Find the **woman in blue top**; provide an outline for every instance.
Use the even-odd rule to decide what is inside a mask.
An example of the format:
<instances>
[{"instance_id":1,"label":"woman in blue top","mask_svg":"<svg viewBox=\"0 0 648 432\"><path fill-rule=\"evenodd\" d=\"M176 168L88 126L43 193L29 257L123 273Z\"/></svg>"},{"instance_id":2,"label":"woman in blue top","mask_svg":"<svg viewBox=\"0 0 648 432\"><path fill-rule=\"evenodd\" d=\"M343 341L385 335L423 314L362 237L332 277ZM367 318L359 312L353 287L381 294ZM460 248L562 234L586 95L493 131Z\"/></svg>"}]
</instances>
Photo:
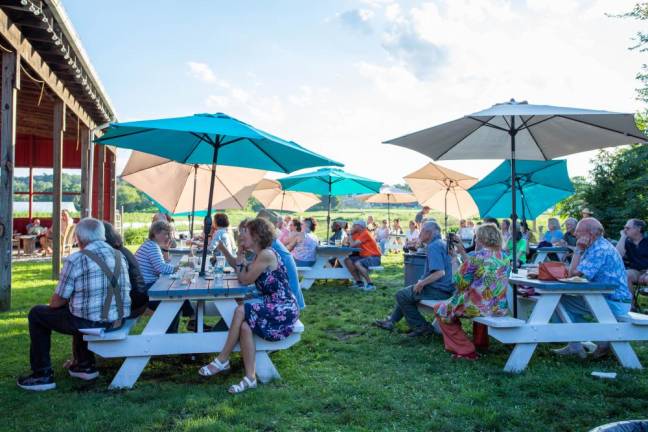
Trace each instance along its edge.
<instances>
[{"instance_id":1,"label":"woman in blue top","mask_svg":"<svg viewBox=\"0 0 648 432\"><path fill-rule=\"evenodd\" d=\"M254 283L262 295L262 301L258 303L246 303L237 307L229 329L225 345L217 357L198 371L201 376L211 376L230 369L229 358L235 346L239 343L244 363L245 375L240 383L229 388L229 393L238 393L257 387L255 364L255 348L254 335L269 341L277 341L285 339L292 333L299 316L299 310L296 301L289 288L286 268L278 254L271 248L275 233L275 228L267 219L257 218L247 223L246 229L239 232L239 243L242 247L235 258L228 254L224 247L219 246L220 251L235 265L240 284L249 284ZM243 248L254 251L255 257L249 265L245 259Z\"/></svg>"},{"instance_id":2,"label":"woman in blue top","mask_svg":"<svg viewBox=\"0 0 648 432\"><path fill-rule=\"evenodd\" d=\"M223 213L218 213L214 215L214 224L216 229L212 236L208 249L209 251L213 251L215 255L222 255L216 248L219 242L231 253L233 244L228 231L229 224L229 220L227 215Z\"/></svg>"},{"instance_id":3,"label":"woman in blue top","mask_svg":"<svg viewBox=\"0 0 648 432\"><path fill-rule=\"evenodd\" d=\"M549 218L547 224L548 231L544 233L543 242L551 243L553 245L561 241L564 235L560 229L560 224L557 218Z\"/></svg>"}]
</instances>

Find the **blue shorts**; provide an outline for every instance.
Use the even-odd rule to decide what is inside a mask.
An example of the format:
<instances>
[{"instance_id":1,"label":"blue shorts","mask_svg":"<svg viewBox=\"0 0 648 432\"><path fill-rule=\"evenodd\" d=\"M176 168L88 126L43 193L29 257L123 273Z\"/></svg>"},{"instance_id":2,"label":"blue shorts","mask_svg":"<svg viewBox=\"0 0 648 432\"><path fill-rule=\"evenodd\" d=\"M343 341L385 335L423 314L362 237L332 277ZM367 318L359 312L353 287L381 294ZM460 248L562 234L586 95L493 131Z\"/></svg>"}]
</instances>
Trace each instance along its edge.
<instances>
[{"instance_id":1,"label":"blue shorts","mask_svg":"<svg viewBox=\"0 0 648 432\"><path fill-rule=\"evenodd\" d=\"M381 256L374 256L362 257L357 255L355 256L350 256L351 261L355 263L359 263L360 264L367 269L381 265Z\"/></svg>"}]
</instances>

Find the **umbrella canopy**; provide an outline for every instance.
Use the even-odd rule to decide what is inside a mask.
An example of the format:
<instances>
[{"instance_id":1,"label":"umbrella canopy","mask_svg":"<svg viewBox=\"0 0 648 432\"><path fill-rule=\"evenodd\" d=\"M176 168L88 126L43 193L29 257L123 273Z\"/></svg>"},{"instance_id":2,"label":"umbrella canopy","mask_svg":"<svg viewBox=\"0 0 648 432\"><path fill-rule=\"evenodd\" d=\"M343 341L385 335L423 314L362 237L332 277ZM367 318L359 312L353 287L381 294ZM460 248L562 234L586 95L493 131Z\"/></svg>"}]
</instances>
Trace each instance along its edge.
<instances>
[{"instance_id":1,"label":"umbrella canopy","mask_svg":"<svg viewBox=\"0 0 648 432\"><path fill-rule=\"evenodd\" d=\"M534 219L558 202L572 195L575 191L569 177L565 160L549 161L538 161L518 160L516 164L516 207L521 209L523 218ZM483 179L473 186L468 191L478 205L481 217L509 218L512 212L511 183L511 162L506 160Z\"/></svg>"},{"instance_id":2,"label":"umbrella canopy","mask_svg":"<svg viewBox=\"0 0 648 432\"><path fill-rule=\"evenodd\" d=\"M478 213L478 209L467 189L477 183L478 179L433 163L428 163L418 170L407 175L403 178L410 186L419 203L423 206L428 206L436 210L442 211L459 219L470 217Z\"/></svg>"},{"instance_id":3,"label":"umbrella canopy","mask_svg":"<svg viewBox=\"0 0 648 432\"><path fill-rule=\"evenodd\" d=\"M252 194L265 208L283 211L298 212L304 212L309 208L321 202L321 200L314 194L305 192L285 191L281 189L281 184L275 180L267 179L262 179L258 184Z\"/></svg>"},{"instance_id":4,"label":"umbrella canopy","mask_svg":"<svg viewBox=\"0 0 648 432\"><path fill-rule=\"evenodd\" d=\"M211 219L212 201L215 182L216 164L277 171L286 173L309 167L333 165L341 166L341 164L306 149L293 142L281 139L222 113L216 114L197 114L192 116L111 124L103 136L94 141L99 144L132 149L163 157L187 164L211 164L211 174L207 213L205 217L203 251L201 275L204 275L208 242L208 234L211 229Z\"/></svg>"},{"instance_id":5,"label":"umbrella canopy","mask_svg":"<svg viewBox=\"0 0 648 432\"><path fill-rule=\"evenodd\" d=\"M519 158L529 160L546 160L574 153L608 147L647 141L648 137L644 136L637 128L633 114L542 105L532 105L525 102L512 101L495 105L488 109L430 128L386 142L418 151L434 159L511 159L511 182L515 181L515 160ZM513 251L512 258L513 272L517 272L516 246L515 242L517 213L515 187L512 186ZM516 315L517 301L513 308Z\"/></svg>"},{"instance_id":6,"label":"umbrella canopy","mask_svg":"<svg viewBox=\"0 0 648 432\"><path fill-rule=\"evenodd\" d=\"M121 175L122 179L147 195L162 209L171 215L190 215L195 212L203 212L207 210L211 171L209 165L189 165L176 162L154 155L133 151ZM215 181L215 188L212 206L218 209L243 209L256 186L263 177L267 171L227 166L218 166Z\"/></svg>"},{"instance_id":7,"label":"umbrella canopy","mask_svg":"<svg viewBox=\"0 0 648 432\"><path fill-rule=\"evenodd\" d=\"M192 116L111 124L103 136L95 140L96 143L137 150L187 164L212 164L216 155L219 164L288 173L301 169L319 166L342 166L342 164L310 151L291 141L287 141L257 129L250 125L221 113L214 114L197 114Z\"/></svg>"},{"instance_id":8,"label":"umbrella canopy","mask_svg":"<svg viewBox=\"0 0 648 432\"><path fill-rule=\"evenodd\" d=\"M397 188L383 187L379 193L363 195L357 197L358 199L368 203L374 203L387 204L388 216L388 222L391 226L390 209L391 204L399 204L416 202L417 200L415 196L411 193L396 189Z\"/></svg>"},{"instance_id":9,"label":"umbrella canopy","mask_svg":"<svg viewBox=\"0 0 648 432\"><path fill-rule=\"evenodd\" d=\"M285 191L293 191L308 192L323 196L329 196L327 219L327 239L330 227L330 196L376 193L380 192L381 182L354 175L337 168L322 168L315 171L293 176L286 177L278 179Z\"/></svg>"}]
</instances>

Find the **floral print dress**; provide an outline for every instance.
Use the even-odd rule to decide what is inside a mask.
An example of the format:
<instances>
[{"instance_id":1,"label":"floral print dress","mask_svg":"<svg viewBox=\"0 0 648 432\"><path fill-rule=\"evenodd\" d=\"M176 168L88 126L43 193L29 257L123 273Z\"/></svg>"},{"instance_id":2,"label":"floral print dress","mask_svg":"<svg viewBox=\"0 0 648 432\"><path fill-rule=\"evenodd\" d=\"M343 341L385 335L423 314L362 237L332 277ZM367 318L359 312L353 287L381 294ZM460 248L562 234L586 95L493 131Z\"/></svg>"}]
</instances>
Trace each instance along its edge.
<instances>
[{"instance_id":1,"label":"floral print dress","mask_svg":"<svg viewBox=\"0 0 648 432\"><path fill-rule=\"evenodd\" d=\"M508 308L506 297L507 290L509 286L508 279L510 268L510 260L503 256L501 252L495 252L490 249L484 248L469 255L461 266L454 279L456 291L448 300L441 302L434 306L435 314L446 322L451 323L462 317L471 318L482 316L501 316L507 314Z\"/></svg>"},{"instance_id":2,"label":"floral print dress","mask_svg":"<svg viewBox=\"0 0 648 432\"><path fill-rule=\"evenodd\" d=\"M260 292L262 301L259 303L245 304L245 318L253 333L268 341L277 341L285 339L292 333L299 316L299 309L295 298L290 290L286 268L281 258L275 251L271 249L277 258L278 265L275 270L266 269L255 281L255 285Z\"/></svg>"}]
</instances>

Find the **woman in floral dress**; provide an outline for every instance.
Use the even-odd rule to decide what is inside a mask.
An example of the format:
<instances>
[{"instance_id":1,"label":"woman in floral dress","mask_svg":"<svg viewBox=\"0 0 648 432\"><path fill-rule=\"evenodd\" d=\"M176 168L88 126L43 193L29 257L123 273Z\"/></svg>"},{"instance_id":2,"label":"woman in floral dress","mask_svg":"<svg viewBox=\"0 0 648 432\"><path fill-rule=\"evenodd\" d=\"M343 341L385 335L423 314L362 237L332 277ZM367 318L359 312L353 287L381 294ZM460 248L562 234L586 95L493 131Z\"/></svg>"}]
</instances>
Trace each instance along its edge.
<instances>
[{"instance_id":1,"label":"woman in floral dress","mask_svg":"<svg viewBox=\"0 0 648 432\"><path fill-rule=\"evenodd\" d=\"M255 366L255 351L254 334L268 341L281 341L292 333L299 316L299 309L295 299L290 290L285 266L278 254L271 247L275 233L275 229L270 222L261 217L250 221L243 227L239 229L239 248L237 256L233 257L222 244L217 246L232 266L236 268L241 285L254 283L261 294L261 302L243 304L238 306L232 320L225 345L219 355L210 363L200 369L199 373L204 376L211 376L230 369L229 358L234 347L239 342L244 363L245 375L241 383L230 387L229 393L239 393L257 386ZM251 250L255 255L254 260L247 265L245 258L245 250Z\"/></svg>"},{"instance_id":2,"label":"woman in floral dress","mask_svg":"<svg viewBox=\"0 0 648 432\"><path fill-rule=\"evenodd\" d=\"M493 224L487 223L477 227L476 238L476 251L470 254L466 254L460 242L457 247L458 251L462 256L463 262L455 278L456 292L449 299L439 303L434 308L436 317L442 332L446 349L456 357L461 358L473 359L477 358L474 344L466 335L461 326L460 318L473 318L481 316L499 316L507 314L508 307L506 297L508 287L509 261L502 254L501 248L502 240L500 230Z\"/></svg>"}]
</instances>

